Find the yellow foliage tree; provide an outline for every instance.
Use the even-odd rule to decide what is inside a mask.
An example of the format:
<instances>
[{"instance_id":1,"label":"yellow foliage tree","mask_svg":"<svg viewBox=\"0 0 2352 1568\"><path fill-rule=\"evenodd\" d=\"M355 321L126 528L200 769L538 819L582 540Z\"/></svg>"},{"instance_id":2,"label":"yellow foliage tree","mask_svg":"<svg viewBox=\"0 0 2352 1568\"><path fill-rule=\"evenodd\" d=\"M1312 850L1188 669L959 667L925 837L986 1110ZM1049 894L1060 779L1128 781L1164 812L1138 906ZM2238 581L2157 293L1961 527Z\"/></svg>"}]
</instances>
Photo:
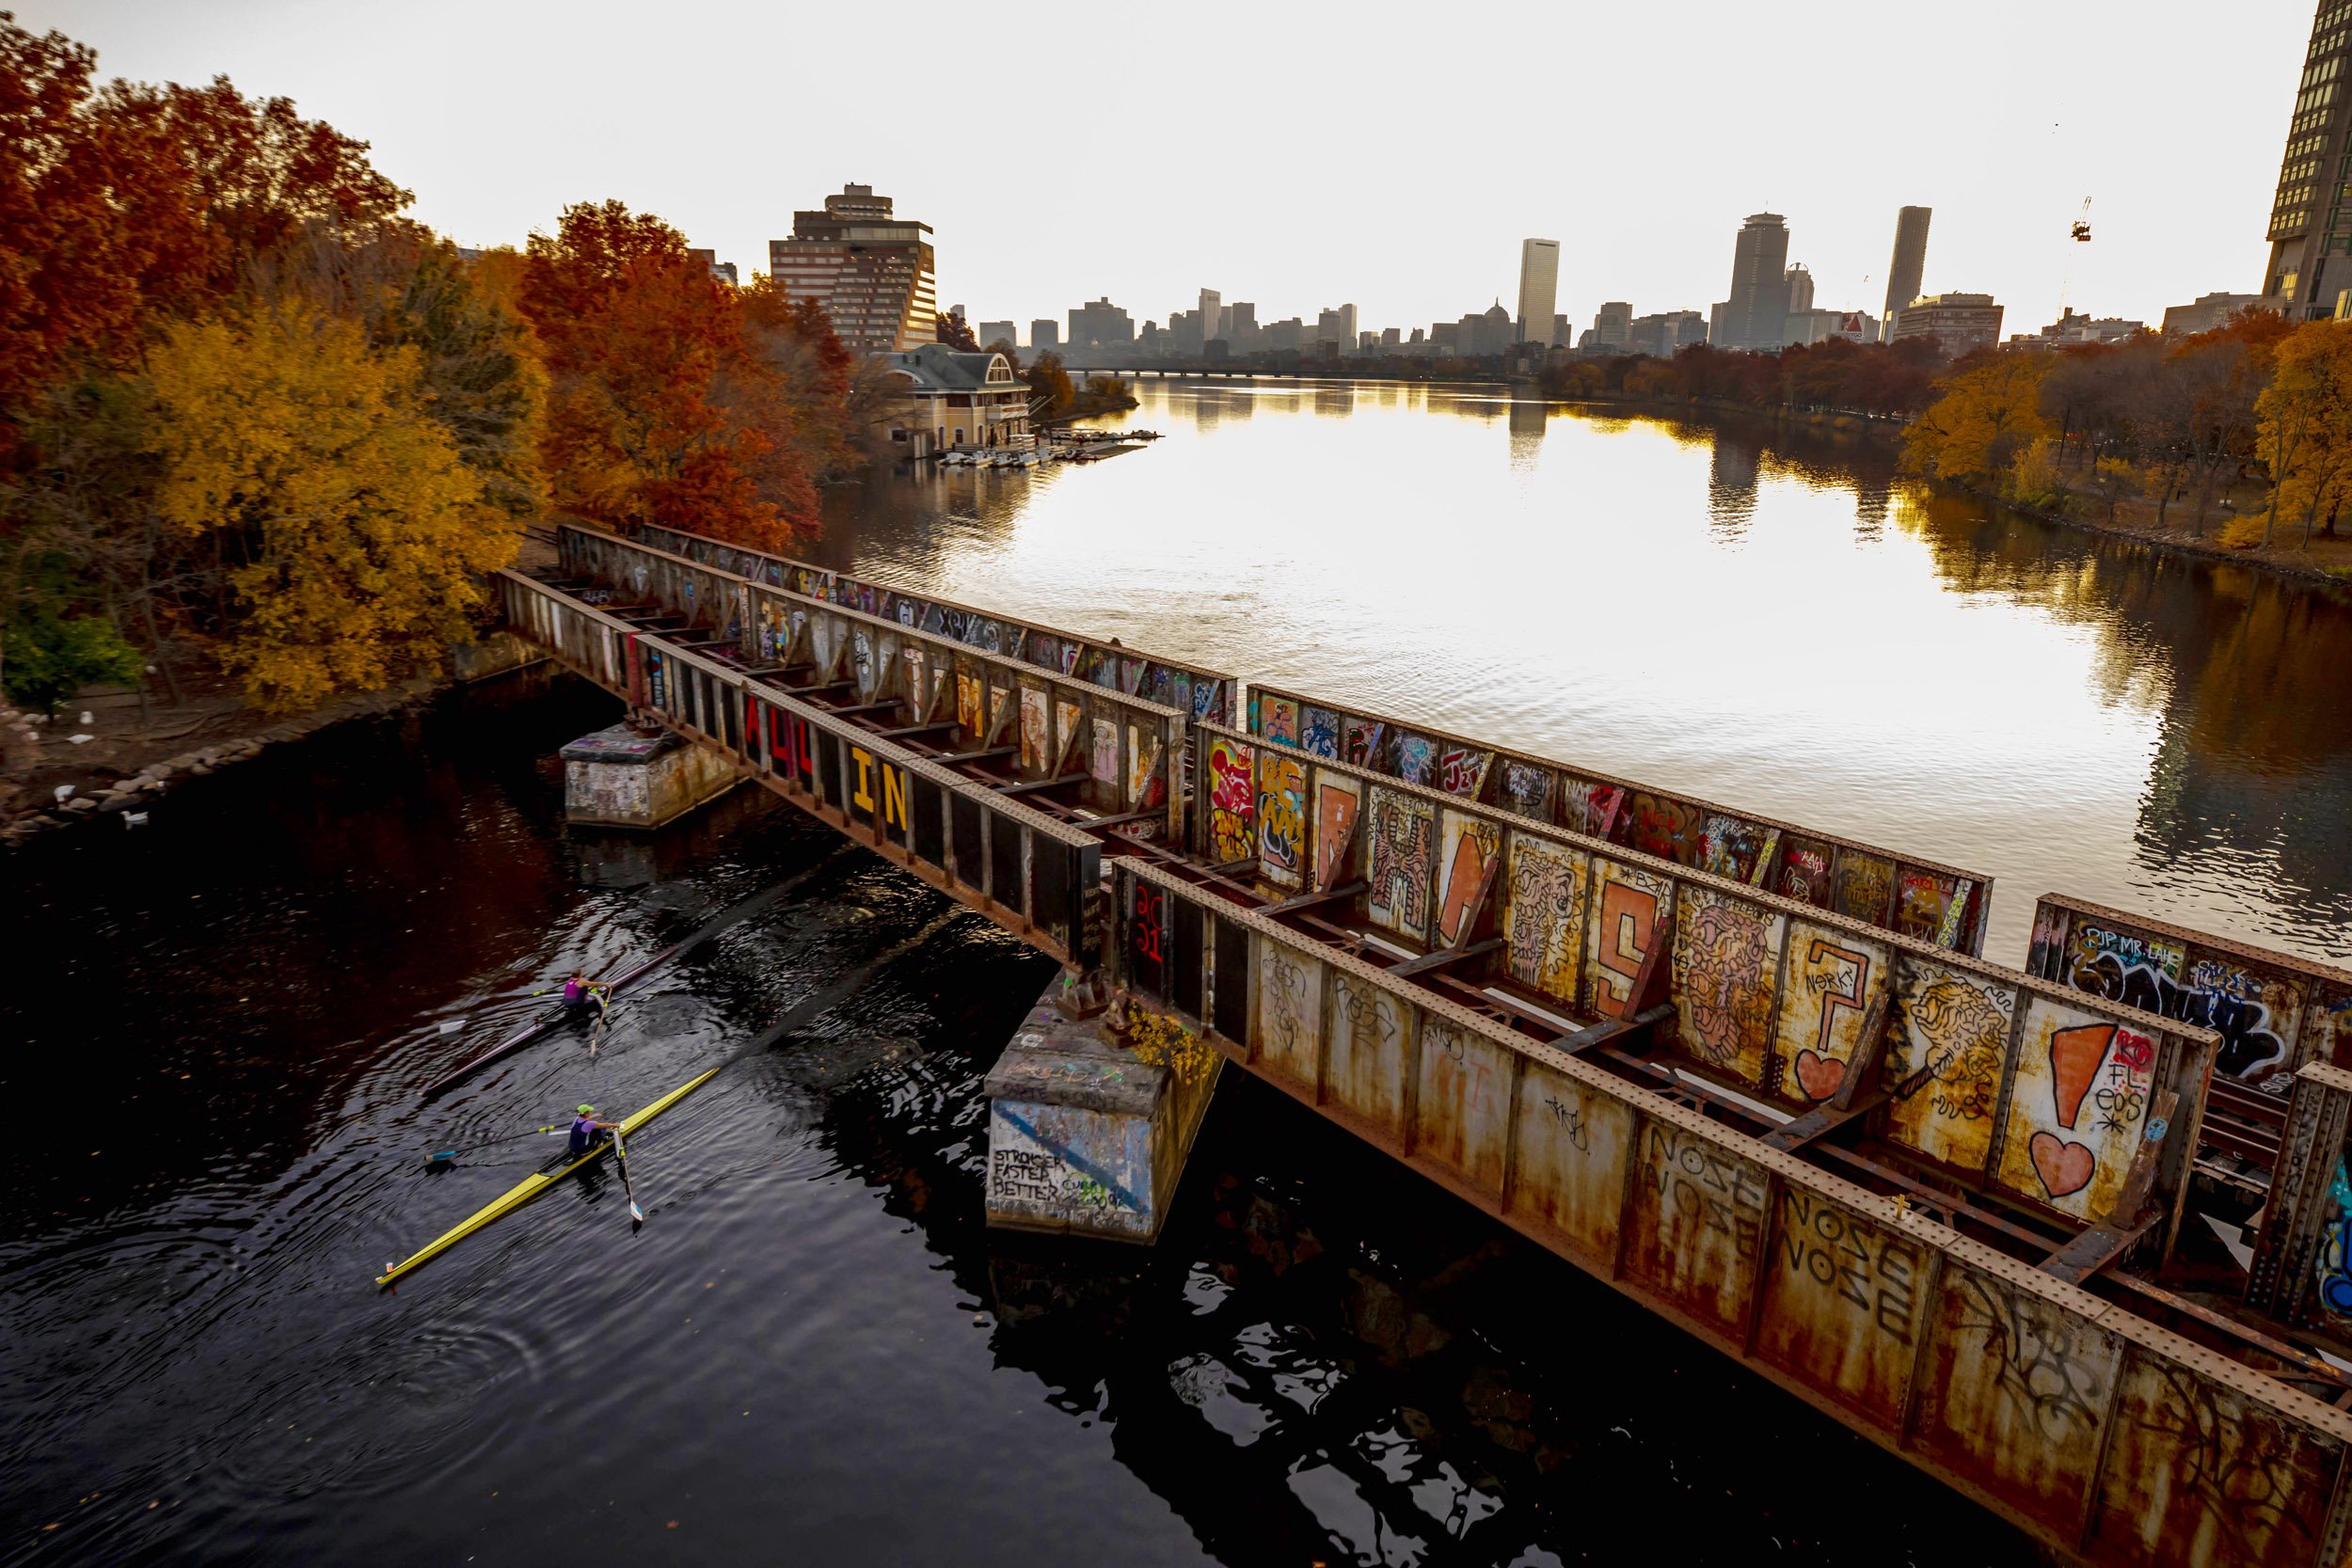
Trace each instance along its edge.
<instances>
[{"instance_id":1,"label":"yellow foliage tree","mask_svg":"<svg viewBox=\"0 0 2352 1568\"><path fill-rule=\"evenodd\" d=\"M1905 465L1914 471L1931 478L1985 479L2001 473L2017 453L2055 432L2039 408L2040 385L2053 364L2050 355L2003 354L1947 382L1941 396L1905 434Z\"/></svg>"},{"instance_id":2,"label":"yellow foliage tree","mask_svg":"<svg viewBox=\"0 0 2352 1568\"><path fill-rule=\"evenodd\" d=\"M2331 520L2352 492L2352 321L2305 323L2277 344L2274 377L2257 400L2257 452L2268 465L2272 481L2270 500L2256 542L2266 546L2280 510L2302 514L2306 542L2313 516L2324 512Z\"/></svg>"},{"instance_id":3,"label":"yellow foliage tree","mask_svg":"<svg viewBox=\"0 0 2352 1568\"><path fill-rule=\"evenodd\" d=\"M346 319L265 315L246 325L210 320L169 327L149 361L159 410L152 448L163 463L157 507L166 524L214 539L225 561L235 610L223 657L259 705L281 712L314 704L340 689L373 689L437 658L445 642L464 633L484 596L473 578L510 563L519 538L516 518L487 497L482 474L466 465L448 431L426 412L422 357L413 345L371 352L363 329Z\"/></svg>"}]
</instances>

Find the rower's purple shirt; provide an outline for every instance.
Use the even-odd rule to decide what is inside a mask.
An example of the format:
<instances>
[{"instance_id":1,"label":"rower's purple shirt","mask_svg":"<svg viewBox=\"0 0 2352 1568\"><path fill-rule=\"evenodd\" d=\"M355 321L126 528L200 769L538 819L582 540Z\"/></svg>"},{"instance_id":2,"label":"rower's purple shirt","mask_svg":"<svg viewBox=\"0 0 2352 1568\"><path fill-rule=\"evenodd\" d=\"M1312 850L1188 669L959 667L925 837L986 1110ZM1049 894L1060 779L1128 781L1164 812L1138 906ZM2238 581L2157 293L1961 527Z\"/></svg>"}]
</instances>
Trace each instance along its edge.
<instances>
[{"instance_id":1,"label":"rower's purple shirt","mask_svg":"<svg viewBox=\"0 0 2352 1568\"><path fill-rule=\"evenodd\" d=\"M581 999L584 989L583 982L575 975L565 981L564 989L564 1000L567 1003L576 1003Z\"/></svg>"},{"instance_id":2,"label":"rower's purple shirt","mask_svg":"<svg viewBox=\"0 0 2352 1568\"><path fill-rule=\"evenodd\" d=\"M569 1146L570 1152L578 1154L586 1152L596 1139L596 1119L591 1116L576 1116L570 1126Z\"/></svg>"}]
</instances>

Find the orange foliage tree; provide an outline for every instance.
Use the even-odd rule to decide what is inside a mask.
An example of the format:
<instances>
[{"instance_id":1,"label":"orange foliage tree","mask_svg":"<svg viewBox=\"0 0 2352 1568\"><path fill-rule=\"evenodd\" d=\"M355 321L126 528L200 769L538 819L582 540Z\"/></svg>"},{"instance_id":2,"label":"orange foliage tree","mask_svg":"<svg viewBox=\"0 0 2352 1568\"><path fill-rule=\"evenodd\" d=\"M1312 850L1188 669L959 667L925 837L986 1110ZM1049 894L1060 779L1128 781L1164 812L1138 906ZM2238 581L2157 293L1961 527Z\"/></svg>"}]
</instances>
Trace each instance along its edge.
<instances>
[{"instance_id":1,"label":"orange foliage tree","mask_svg":"<svg viewBox=\"0 0 2352 1568\"><path fill-rule=\"evenodd\" d=\"M411 198L366 163L367 145L297 115L287 99L247 101L223 77L203 87L123 84L93 89L94 52L54 32L36 36L0 13L0 444L13 444L15 421L39 388L85 366L124 365L161 320L199 314L239 290L245 265L314 220L348 225L387 219Z\"/></svg>"},{"instance_id":2,"label":"orange foliage tree","mask_svg":"<svg viewBox=\"0 0 2352 1568\"><path fill-rule=\"evenodd\" d=\"M794 301L770 274L757 273L738 293L751 351L782 379L790 407L792 438L810 472L820 475L845 469L857 460L851 438L858 421L849 414L863 390L858 361L840 341L822 307L810 299Z\"/></svg>"},{"instance_id":3,"label":"orange foliage tree","mask_svg":"<svg viewBox=\"0 0 2352 1568\"><path fill-rule=\"evenodd\" d=\"M780 367L756 350L742 300L688 256L683 235L659 219L610 202L567 206L553 236L533 233L527 246L520 306L536 327L552 384L540 456L557 506L610 527L655 521L758 547L780 548L818 525L818 497L799 434L792 388Z\"/></svg>"}]
</instances>

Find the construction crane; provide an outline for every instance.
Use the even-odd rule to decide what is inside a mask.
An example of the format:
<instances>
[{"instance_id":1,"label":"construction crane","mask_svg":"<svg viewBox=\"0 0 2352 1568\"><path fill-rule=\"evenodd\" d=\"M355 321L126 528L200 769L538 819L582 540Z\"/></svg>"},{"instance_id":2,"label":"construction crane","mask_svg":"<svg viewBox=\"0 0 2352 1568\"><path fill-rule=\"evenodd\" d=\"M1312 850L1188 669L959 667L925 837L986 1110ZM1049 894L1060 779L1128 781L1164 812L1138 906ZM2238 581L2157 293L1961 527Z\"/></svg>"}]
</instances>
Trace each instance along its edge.
<instances>
[{"instance_id":1,"label":"construction crane","mask_svg":"<svg viewBox=\"0 0 2352 1568\"><path fill-rule=\"evenodd\" d=\"M2091 232L2088 218L2092 198L2086 196L2070 229L2070 238L2075 242L2088 243L2091 240ZM2070 251L2061 287L2058 319L2061 325L2067 321L2071 291L2073 255Z\"/></svg>"}]
</instances>

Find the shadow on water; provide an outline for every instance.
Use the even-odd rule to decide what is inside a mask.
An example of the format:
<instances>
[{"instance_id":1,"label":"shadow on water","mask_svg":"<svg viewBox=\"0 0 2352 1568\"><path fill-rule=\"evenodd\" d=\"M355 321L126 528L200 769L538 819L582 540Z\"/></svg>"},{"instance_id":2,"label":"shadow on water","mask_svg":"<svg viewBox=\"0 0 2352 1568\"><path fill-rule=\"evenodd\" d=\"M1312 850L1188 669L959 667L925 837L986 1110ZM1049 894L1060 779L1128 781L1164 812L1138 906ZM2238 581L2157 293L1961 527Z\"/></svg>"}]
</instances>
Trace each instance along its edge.
<instances>
[{"instance_id":1,"label":"shadow on water","mask_svg":"<svg viewBox=\"0 0 2352 1568\"><path fill-rule=\"evenodd\" d=\"M993 1307L996 1363L1034 1373L1065 1418L1115 1425L1112 1451L1225 1563L1579 1562L1663 1549L1685 1560L1951 1564L2033 1560L2032 1546L2004 1524L1660 1322L1656 1317L1237 1071L1222 1084L1165 1233L1152 1250L991 1232L980 1225L981 1151L903 1112L905 1083L880 1075L833 1102L822 1135L850 1166L891 1185L890 1208L919 1225L964 1290ZM1825 1476L1835 1475L1838 1505L1820 1506ZM978 1096L977 1070L960 1091Z\"/></svg>"},{"instance_id":2,"label":"shadow on water","mask_svg":"<svg viewBox=\"0 0 2352 1568\"><path fill-rule=\"evenodd\" d=\"M0 1001L19 1119L0 1243L0 1561L331 1560L358 1544L391 1560L545 1560L550 1531L584 1531L650 1561L756 1560L784 1533L822 1561L1025 1560L1067 1550L1109 1560L1576 1562L1670 1530L1676 1552L1700 1561L1780 1547L1799 1560L1960 1562L2015 1557L2010 1531L1278 1096L1238 1080L1222 1090L1164 1241L1151 1251L990 1233L980 1222L985 1069L1054 969L976 918L960 919L836 1009L732 1070L631 1144L650 1224L630 1237L616 1181L591 1171L378 1297L366 1275L530 1168L540 1150L494 1145L428 1175L419 1150L501 1136L585 1095L607 1109L638 1104L726 1054L822 981L928 924L940 895L857 851L621 1008L597 1058L572 1034L498 1067L421 1111L420 1086L545 1002L528 993L576 962L611 969L836 847L825 830L750 792L680 832L617 847L564 830L554 748L612 716L607 699L564 677L478 691L410 722L355 726L176 794L148 832L58 845L0 934L39 981ZM1865 1500L1824 1515L1809 1491L1825 1469Z\"/></svg>"}]
</instances>

